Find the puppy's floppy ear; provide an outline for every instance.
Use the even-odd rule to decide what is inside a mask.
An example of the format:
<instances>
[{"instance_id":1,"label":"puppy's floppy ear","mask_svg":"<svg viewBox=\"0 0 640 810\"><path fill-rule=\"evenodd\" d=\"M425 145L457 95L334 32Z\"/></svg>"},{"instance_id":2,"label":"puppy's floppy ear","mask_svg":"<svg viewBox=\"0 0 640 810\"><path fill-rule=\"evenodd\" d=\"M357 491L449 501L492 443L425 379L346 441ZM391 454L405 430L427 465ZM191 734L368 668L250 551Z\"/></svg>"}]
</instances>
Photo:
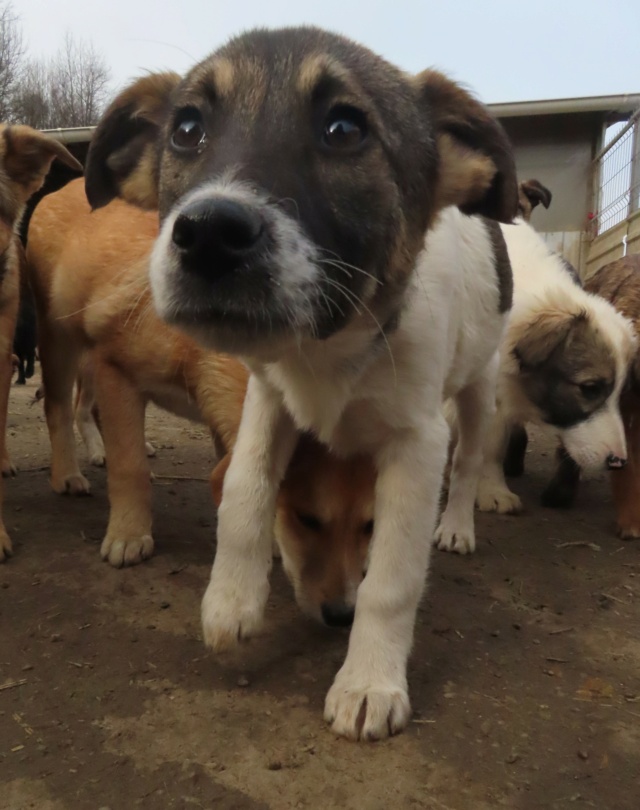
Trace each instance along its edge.
<instances>
[{"instance_id":1,"label":"puppy's floppy ear","mask_svg":"<svg viewBox=\"0 0 640 810\"><path fill-rule=\"evenodd\" d=\"M158 163L158 141L160 130L169 109L172 91L180 81L179 75L172 72L150 74L138 80L117 96L101 118L90 144L85 175L86 196L94 209L105 205L115 197L119 197L139 207L152 210L157 207Z\"/></svg>"},{"instance_id":2,"label":"puppy's floppy ear","mask_svg":"<svg viewBox=\"0 0 640 810\"><path fill-rule=\"evenodd\" d=\"M28 197L41 187L54 159L57 158L74 170L82 173L82 166L60 142L30 127L21 125L11 125L2 129L2 143L0 150L2 163L9 178L24 188Z\"/></svg>"},{"instance_id":3,"label":"puppy's floppy ear","mask_svg":"<svg viewBox=\"0 0 640 810\"><path fill-rule=\"evenodd\" d=\"M217 464L211 474L210 481L212 496L217 509L219 508L222 498L224 479L232 457L231 453L227 453Z\"/></svg>"},{"instance_id":4,"label":"puppy's floppy ear","mask_svg":"<svg viewBox=\"0 0 640 810\"><path fill-rule=\"evenodd\" d=\"M535 179L529 179L529 180L521 182L519 187L521 192L525 195L530 202L532 209L541 203L548 210L552 200L552 193L548 188Z\"/></svg>"},{"instance_id":5,"label":"puppy's floppy ear","mask_svg":"<svg viewBox=\"0 0 640 810\"><path fill-rule=\"evenodd\" d=\"M576 314L551 310L540 314L535 320L528 324L522 336L517 342L512 352L519 364L522 371L530 370L543 364L559 346L565 342L576 324L584 319L583 313Z\"/></svg>"},{"instance_id":6,"label":"puppy's floppy ear","mask_svg":"<svg viewBox=\"0 0 640 810\"><path fill-rule=\"evenodd\" d=\"M419 93L435 128L440 164L438 193L440 206L456 205L465 213L482 215L507 223L511 222L517 211L518 193L516 174L511 145L502 127L485 106L476 100L464 89L437 71L427 70L416 77Z\"/></svg>"}]
</instances>

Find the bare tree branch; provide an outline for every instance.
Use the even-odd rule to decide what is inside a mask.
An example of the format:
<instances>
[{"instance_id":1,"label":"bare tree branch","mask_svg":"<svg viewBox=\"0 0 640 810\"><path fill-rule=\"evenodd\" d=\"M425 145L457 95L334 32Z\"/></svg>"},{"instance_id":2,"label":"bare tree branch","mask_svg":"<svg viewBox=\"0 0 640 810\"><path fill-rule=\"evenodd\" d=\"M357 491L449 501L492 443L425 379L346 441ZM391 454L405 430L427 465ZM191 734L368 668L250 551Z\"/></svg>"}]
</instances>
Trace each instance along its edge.
<instances>
[{"instance_id":1,"label":"bare tree branch","mask_svg":"<svg viewBox=\"0 0 640 810\"><path fill-rule=\"evenodd\" d=\"M19 18L14 11L11 3L5 3L0 6L0 120L7 120L10 116L13 96L19 81L24 53L24 49L21 30L19 26Z\"/></svg>"},{"instance_id":2,"label":"bare tree branch","mask_svg":"<svg viewBox=\"0 0 640 810\"><path fill-rule=\"evenodd\" d=\"M26 58L18 17L10 3L0 4L0 120L19 122L41 129L92 125L96 123L108 99L110 74L105 58L90 44L76 39L68 32L59 50L50 61Z\"/></svg>"}]
</instances>

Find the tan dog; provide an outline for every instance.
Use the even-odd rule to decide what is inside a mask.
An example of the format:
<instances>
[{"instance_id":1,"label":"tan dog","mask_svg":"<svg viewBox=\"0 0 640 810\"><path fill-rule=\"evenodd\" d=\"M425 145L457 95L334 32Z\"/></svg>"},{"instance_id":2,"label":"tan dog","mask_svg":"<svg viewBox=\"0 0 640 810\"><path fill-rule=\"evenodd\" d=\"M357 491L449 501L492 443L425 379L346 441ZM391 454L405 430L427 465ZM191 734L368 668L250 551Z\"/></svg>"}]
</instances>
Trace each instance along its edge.
<instances>
[{"instance_id":1,"label":"tan dog","mask_svg":"<svg viewBox=\"0 0 640 810\"><path fill-rule=\"evenodd\" d=\"M6 448L6 424L9 392L13 371L13 341L19 305L21 264L23 253L17 232L27 201L42 185L53 160L57 157L69 166L80 171L82 167L70 153L58 142L26 126L12 126L0 125L0 456L3 470L12 470ZM11 554L12 546L0 515L0 563ZM0 506L2 499L2 483L0 478Z\"/></svg>"},{"instance_id":2,"label":"tan dog","mask_svg":"<svg viewBox=\"0 0 640 810\"><path fill-rule=\"evenodd\" d=\"M147 401L210 426L226 447L233 444L243 402L247 372L238 361L200 349L194 342L158 320L150 305L146 268L149 250L158 230L157 215L137 210L117 201L106 210L91 214L82 181L75 181L41 200L30 222L28 250L29 273L36 301L46 415L52 446L51 483L56 493L87 494L90 488L78 465L73 430L73 388L84 353L90 348L93 371L85 380L95 383L103 436L108 460L108 478L111 509L107 532L100 552L115 566L134 564L151 555L154 546L151 531L151 484L144 437L144 412Z\"/></svg>"}]
</instances>

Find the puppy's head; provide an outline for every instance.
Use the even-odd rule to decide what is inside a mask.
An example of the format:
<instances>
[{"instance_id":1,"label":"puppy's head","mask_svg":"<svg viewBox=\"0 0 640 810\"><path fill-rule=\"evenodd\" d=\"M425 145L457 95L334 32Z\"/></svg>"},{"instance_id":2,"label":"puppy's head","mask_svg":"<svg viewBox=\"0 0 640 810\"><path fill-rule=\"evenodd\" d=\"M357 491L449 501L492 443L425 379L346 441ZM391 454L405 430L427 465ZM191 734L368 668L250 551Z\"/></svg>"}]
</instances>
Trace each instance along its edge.
<instances>
[{"instance_id":1,"label":"puppy's head","mask_svg":"<svg viewBox=\"0 0 640 810\"><path fill-rule=\"evenodd\" d=\"M507 222L516 214L517 188L509 143L500 125L467 92L435 71L410 78L363 47L344 38L311 28L251 32L235 39L194 68L184 79L147 77L117 98L99 125L88 158L87 193L92 205L102 205L117 193L138 205L157 201L163 226L151 260L151 285L159 314L218 350L254 354L311 338L327 338L356 318L383 320L397 305L428 228L442 207L451 204Z\"/></svg>"},{"instance_id":2,"label":"puppy's head","mask_svg":"<svg viewBox=\"0 0 640 810\"><path fill-rule=\"evenodd\" d=\"M81 172L82 166L61 143L27 126L17 125L0 125L0 220L3 225L3 239L9 239L15 227L19 222L28 199L40 189L54 159L58 158L71 168Z\"/></svg>"},{"instance_id":3,"label":"puppy's head","mask_svg":"<svg viewBox=\"0 0 640 810\"><path fill-rule=\"evenodd\" d=\"M529 222L534 208L540 203L548 210L552 200L552 195L549 189L543 185L537 180L531 179L526 181L522 181L518 187L518 215L527 222Z\"/></svg>"},{"instance_id":4,"label":"puppy's head","mask_svg":"<svg viewBox=\"0 0 640 810\"><path fill-rule=\"evenodd\" d=\"M579 309L569 300L546 311L540 311L522 330L515 343L513 353L519 368L519 381L525 395L537 410L540 420L556 428L566 449L580 466L606 466L613 469L623 465L626 458L625 434L619 411L619 400L635 350L636 342L631 324L606 303L593 298L589 308Z\"/></svg>"},{"instance_id":5,"label":"puppy's head","mask_svg":"<svg viewBox=\"0 0 640 810\"><path fill-rule=\"evenodd\" d=\"M305 613L330 626L346 626L351 624L354 614L357 589L366 571L368 553L373 527L375 475L373 463L370 458L361 456L344 459L331 455L323 445L306 435L301 437L284 479L277 499L275 532L285 571L294 588L297 602ZM230 456L225 456L214 470L211 481L214 500L218 506L222 498L222 487Z\"/></svg>"}]
</instances>

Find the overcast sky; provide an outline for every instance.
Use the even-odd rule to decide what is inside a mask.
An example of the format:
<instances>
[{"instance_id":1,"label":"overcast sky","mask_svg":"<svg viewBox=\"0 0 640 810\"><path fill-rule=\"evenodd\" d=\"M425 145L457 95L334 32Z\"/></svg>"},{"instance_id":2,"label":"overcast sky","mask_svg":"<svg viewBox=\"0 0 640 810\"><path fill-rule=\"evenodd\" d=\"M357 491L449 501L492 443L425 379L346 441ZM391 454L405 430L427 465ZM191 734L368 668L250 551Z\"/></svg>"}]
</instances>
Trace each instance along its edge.
<instances>
[{"instance_id":1,"label":"overcast sky","mask_svg":"<svg viewBox=\"0 0 640 810\"><path fill-rule=\"evenodd\" d=\"M408 71L417 71L433 65L471 86L487 102L511 101L640 92L640 0L394 0L164 0L13 0L14 10L20 14L25 43L34 57L53 54L67 30L90 42L105 55L112 72L114 89L146 70L169 68L182 72L238 32L257 26L278 26L311 23L340 32L362 42Z\"/></svg>"}]
</instances>

